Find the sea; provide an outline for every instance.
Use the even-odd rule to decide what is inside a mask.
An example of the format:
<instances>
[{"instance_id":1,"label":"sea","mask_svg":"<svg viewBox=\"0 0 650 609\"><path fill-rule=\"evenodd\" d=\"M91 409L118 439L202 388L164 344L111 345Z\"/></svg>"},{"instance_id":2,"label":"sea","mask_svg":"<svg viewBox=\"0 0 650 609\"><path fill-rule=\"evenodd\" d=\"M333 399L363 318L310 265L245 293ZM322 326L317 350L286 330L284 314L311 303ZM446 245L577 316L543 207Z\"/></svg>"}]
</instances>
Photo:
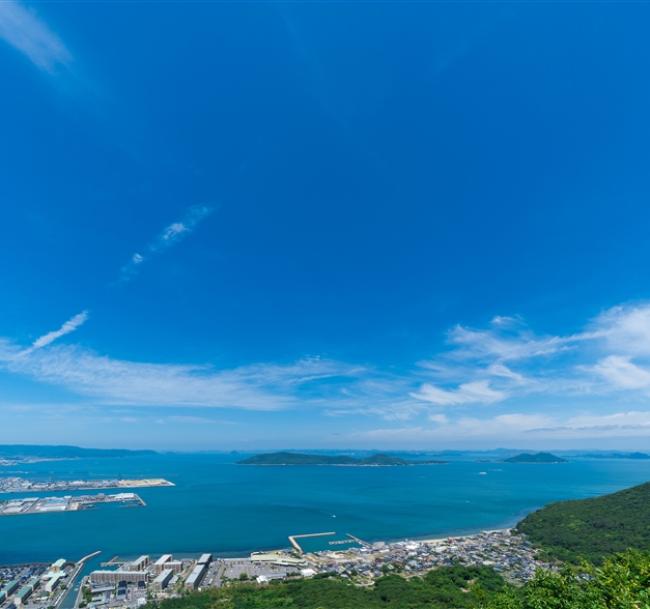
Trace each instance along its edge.
<instances>
[{"instance_id":1,"label":"sea","mask_svg":"<svg viewBox=\"0 0 650 609\"><path fill-rule=\"evenodd\" d=\"M142 554L173 553L179 555L209 552L224 556L241 556L253 551L288 547L288 535L332 531L341 539L350 534L367 541L440 537L511 526L528 513L552 501L598 496L650 480L650 460L610 459L575 459L559 464L514 464L458 458L443 464L391 467L284 466L246 466L235 463L245 455L207 454L152 454L114 458L92 458L24 464L0 468L0 475L45 479L67 479L165 477L176 486L138 489L147 507L102 506L77 512L0 517L0 565L53 560L62 557L72 561L100 549L98 560L107 561L113 556L130 557ZM328 537L310 539L310 549L327 549ZM0 499L35 495L35 493L1 494Z\"/></svg>"}]
</instances>

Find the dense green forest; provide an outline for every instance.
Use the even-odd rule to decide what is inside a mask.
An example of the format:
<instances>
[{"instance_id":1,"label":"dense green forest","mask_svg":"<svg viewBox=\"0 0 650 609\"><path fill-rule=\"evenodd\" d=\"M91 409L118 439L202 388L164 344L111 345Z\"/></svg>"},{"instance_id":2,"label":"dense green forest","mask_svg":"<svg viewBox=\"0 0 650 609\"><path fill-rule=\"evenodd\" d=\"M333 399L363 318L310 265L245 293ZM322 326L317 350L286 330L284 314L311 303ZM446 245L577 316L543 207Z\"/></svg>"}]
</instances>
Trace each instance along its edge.
<instances>
[{"instance_id":1,"label":"dense green forest","mask_svg":"<svg viewBox=\"0 0 650 609\"><path fill-rule=\"evenodd\" d=\"M527 516L516 527L518 531L527 535L532 542L542 547L548 555L558 559L576 562L582 558L598 563L607 555L631 548L650 550L650 482L618 492L595 498L560 502L551 504Z\"/></svg>"},{"instance_id":2,"label":"dense green forest","mask_svg":"<svg viewBox=\"0 0 650 609\"><path fill-rule=\"evenodd\" d=\"M148 609L647 609L650 605L650 555L630 551L608 558L600 568L586 565L565 569L559 573L539 571L532 581L521 587L506 584L498 574L486 567L449 567L433 570L424 576L407 579L394 575L378 579L372 587L359 587L338 578L316 578L273 583L261 586L235 583L225 588L195 593L162 602L159 606L150 605Z\"/></svg>"}]
</instances>

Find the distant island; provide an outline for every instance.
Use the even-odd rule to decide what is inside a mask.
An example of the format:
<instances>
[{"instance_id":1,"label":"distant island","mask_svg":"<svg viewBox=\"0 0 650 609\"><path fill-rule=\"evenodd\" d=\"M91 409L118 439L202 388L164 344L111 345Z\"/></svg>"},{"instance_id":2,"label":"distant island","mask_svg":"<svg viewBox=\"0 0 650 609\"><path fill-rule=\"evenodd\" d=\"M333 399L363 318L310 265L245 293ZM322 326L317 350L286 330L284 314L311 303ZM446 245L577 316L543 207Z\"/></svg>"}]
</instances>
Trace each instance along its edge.
<instances>
[{"instance_id":1,"label":"distant island","mask_svg":"<svg viewBox=\"0 0 650 609\"><path fill-rule=\"evenodd\" d=\"M45 461L84 458L107 458L131 456L150 455L157 454L153 450L145 450L107 449L86 448L64 445L27 445L17 444L15 445L0 445L0 465L10 466L18 464Z\"/></svg>"},{"instance_id":2,"label":"distant island","mask_svg":"<svg viewBox=\"0 0 650 609\"><path fill-rule=\"evenodd\" d=\"M567 460L548 452L539 452L537 453L522 453L506 459L504 461L508 463L562 463L567 462Z\"/></svg>"},{"instance_id":3,"label":"distant island","mask_svg":"<svg viewBox=\"0 0 650 609\"><path fill-rule=\"evenodd\" d=\"M282 466L297 465L320 465L343 466L396 466L438 464L446 463L446 461L434 460L407 460L395 456L383 454L375 454L367 457L359 458L346 455L328 455L308 454L289 452L278 452L274 453L260 454L237 462L241 465L278 465Z\"/></svg>"},{"instance_id":4,"label":"distant island","mask_svg":"<svg viewBox=\"0 0 650 609\"><path fill-rule=\"evenodd\" d=\"M578 454L579 457L593 459L619 459L642 460L646 460L650 459L650 454L639 452L626 452L612 451L610 452L603 452L581 453Z\"/></svg>"}]
</instances>

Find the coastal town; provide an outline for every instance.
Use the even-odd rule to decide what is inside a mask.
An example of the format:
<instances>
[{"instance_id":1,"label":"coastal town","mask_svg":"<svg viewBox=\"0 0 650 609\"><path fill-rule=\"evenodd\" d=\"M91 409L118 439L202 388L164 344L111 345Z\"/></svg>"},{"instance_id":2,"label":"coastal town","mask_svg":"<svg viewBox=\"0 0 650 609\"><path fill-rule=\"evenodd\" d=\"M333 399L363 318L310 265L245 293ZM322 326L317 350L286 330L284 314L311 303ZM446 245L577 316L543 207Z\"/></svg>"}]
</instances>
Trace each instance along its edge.
<instances>
[{"instance_id":1,"label":"coastal town","mask_svg":"<svg viewBox=\"0 0 650 609\"><path fill-rule=\"evenodd\" d=\"M469 535L435 539L366 543L351 535L356 546L340 550L325 550L306 553L296 549L252 553L249 557L225 558L206 553L196 556L150 555L144 554L133 559L112 558L98 568L84 574L66 605L78 609L138 609L153 600L162 600L179 596L186 592L227 586L235 582L254 582L261 586L275 580L332 576L338 576L360 586L371 586L376 579L391 573L397 573L407 578L423 575L432 569L457 564L468 566L489 566L513 583L522 584L531 579L537 568L554 568L538 558L535 548L523 537L506 528ZM50 565L30 565L0 569L0 609L58 609L66 589L71 587L81 565L61 559Z\"/></svg>"}]
</instances>

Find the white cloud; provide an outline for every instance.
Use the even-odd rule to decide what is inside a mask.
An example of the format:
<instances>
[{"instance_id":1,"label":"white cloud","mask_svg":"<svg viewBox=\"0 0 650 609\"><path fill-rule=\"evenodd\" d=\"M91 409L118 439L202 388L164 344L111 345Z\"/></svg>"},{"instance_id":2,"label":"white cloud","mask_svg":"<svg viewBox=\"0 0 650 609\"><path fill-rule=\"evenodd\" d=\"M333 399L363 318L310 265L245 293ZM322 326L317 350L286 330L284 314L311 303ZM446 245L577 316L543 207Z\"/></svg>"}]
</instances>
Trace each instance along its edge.
<instances>
[{"instance_id":1,"label":"white cloud","mask_svg":"<svg viewBox=\"0 0 650 609\"><path fill-rule=\"evenodd\" d=\"M417 392L411 392L411 397L440 406L458 405L478 403L483 404L489 404L504 400L509 396L505 393L491 388L488 381L475 381L461 384L457 389L451 390L446 390L429 383L423 384Z\"/></svg>"},{"instance_id":2,"label":"white cloud","mask_svg":"<svg viewBox=\"0 0 650 609\"><path fill-rule=\"evenodd\" d=\"M489 438L517 436L540 427L551 424L553 420L546 415L536 414L510 413L487 418L463 417L453 420L443 415L431 415L430 420L437 425L432 427L428 426L418 426L374 429L353 433L353 437L377 441L399 442L407 445L411 442L425 442L445 440L461 440L471 438Z\"/></svg>"},{"instance_id":3,"label":"white cloud","mask_svg":"<svg viewBox=\"0 0 650 609\"><path fill-rule=\"evenodd\" d=\"M611 437L650 438L650 411L627 411L596 415L592 414L566 417L554 417L540 413L508 413L486 418L464 417L453 419L440 414L429 417L434 426L419 425L404 427L386 427L355 432L349 435L351 441L366 441L374 444L383 443L406 447L421 446L430 446L432 442L465 442L469 440L476 442L482 440L488 445L498 441L506 441L510 444L522 447L532 441L539 445L544 442L555 440L595 439Z\"/></svg>"},{"instance_id":4,"label":"white cloud","mask_svg":"<svg viewBox=\"0 0 650 609\"><path fill-rule=\"evenodd\" d=\"M477 331L458 325L449 332L449 342L459 348L454 355L460 358L480 358L496 359L503 362L521 360L554 354L562 350L568 349L575 337L565 337L553 336L540 338L524 333L517 334L513 336L504 335L492 330Z\"/></svg>"},{"instance_id":5,"label":"white cloud","mask_svg":"<svg viewBox=\"0 0 650 609\"><path fill-rule=\"evenodd\" d=\"M522 374L518 373L501 363L493 363L487 368L486 373L491 376L507 379L513 381L519 385L523 385L529 382Z\"/></svg>"},{"instance_id":6,"label":"white cloud","mask_svg":"<svg viewBox=\"0 0 650 609\"><path fill-rule=\"evenodd\" d=\"M641 389L650 389L650 371L635 364L627 356L612 355L601 360L592 368L596 373L600 375L613 386L619 388L628 390Z\"/></svg>"},{"instance_id":7,"label":"white cloud","mask_svg":"<svg viewBox=\"0 0 650 609\"><path fill-rule=\"evenodd\" d=\"M40 19L35 12L16 0L1 0L0 5L0 38L28 57L31 62L39 68L49 73L53 73L59 68L68 66L72 60L72 56L58 36Z\"/></svg>"},{"instance_id":8,"label":"white cloud","mask_svg":"<svg viewBox=\"0 0 650 609\"><path fill-rule=\"evenodd\" d=\"M539 436L564 439L625 437L650 438L650 411L625 411L603 414L586 414L571 416L565 419L554 420L548 425L529 430L530 434Z\"/></svg>"},{"instance_id":9,"label":"white cloud","mask_svg":"<svg viewBox=\"0 0 650 609\"><path fill-rule=\"evenodd\" d=\"M582 427L599 428L615 425L609 420L591 424L566 418L545 419L531 418L524 412L491 418L493 427L486 427L485 419L465 416L469 409L480 406L517 404L517 410L525 410L541 396L548 400L576 398L574 410L588 404L620 403L624 399L634 399L634 407L641 411L650 397L650 357L645 354L646 321L650 316L650 305L612 308L585 325L582 333L541 337L528 330L518 318L516 328L509 322L505 328L491 322L487 330L467 330L458 325L452 332L451 347L431 360L401 372L314 358L303 359L291 364L262 363L227 369L206 365L139 362L105 357L80 346L52 344L77 328L87 320L86 311L75 316L57 330L45 334L27 348L0 338L0 369L64 388L94 404L231 408L263 410L304 407L313 408L333 416L366 416L391 421L425 421L441 433L461 429L465 433L482 433L501 425L504 433L516 428L528 434L561 433L567 435ZM189 224L182 222L182 227L170 225L160 236L168 240L181 239ZM465 415L458 420L436 411L441 407L453 407L451 413Z\"/></svg>"},{"instance_id":10,"label":"white cloud","mask_svg":"<svg viewBox=\"0 0 650 609\"><path fill-rule=\"evenodd\" d=\"M519 316L507 316L497 315L492 318L490 323L495 326L502 327L506 327L513 326L521 324L522 320Z\"/></svg>"},{"instance_id":11,"label":"white cloud","mask_svg":"<svg viewBox=\"0 0 650 609\"><path fill-rule=\"evenodd\" d=\"M631 306L616 306L598 316L592 324L594 335L604 340L608 350L621 354L637 356L650 356L650 304Z\"/></svg>"},{"instance_id":12,"label":"white cloud","mask_svg":"<svg viewBox=\"0 0 650 609\"><path fill-rule=\"evenodd\" d=\"M354 375L356 368L335 362L316 358L304 359L289 365L259 364L219 370L210 366L145 363L110 358L76 346L58 346L20 351L12 344L5 342L0 345L0 366L10 372L26 376L41 382L63 387L78 395L93 398L93 402L115 405L235 408L255 410L275 410L295 406L300 403L298 394L307 387L339 376ZM307 398L299 398L306 404L314 401Z\"/></svg>"},{"instance_id":13,"label":"white cloud","mask_svg":"<svg viewBox=\"0 0 650 609\"><path fill-rule=\"evenodd\" d=\"M175 222L165 228L160 238L162 242L167 242L175 240L180 235L189 231L190 229L184 223L180 222Z\"/></svg>"},{"instance_id":14,"label":"white cloud","mask_svg":"<svg viewBox=\"0 0 650 609\"><path fill-rule=\"evenodd\" d=\"M88 311L82 311L82 312L74 316L63 324L59 329L47 333L36 339L28 349L22 351L21 355L26 355L36 350L44 347L52 343L59 338L73 332L85 323L88 318Z\"/></svg>"},{"instance_id":15,"label":"white cloud","mask_svg":"<svg viewBox=\"0 0 650 609\"><path fill-rule=\"evenodd\" d=\"M197 205L189 208L186 212L182 220L174 222L165 227L161 232L146 248L143 252L135 252L127 263L120 269L120 282L127 282L135 277L143 263L179 242L193 232L198 225L213 212L213 208L205 205Z\"/></svg>"},{"instance_id":16,"label":"white cloud","mask_svg":"<svg viewBox=\"0 0 650 609\"><path fill-rule=\"evenodd\" d=\"M430 361L418 364L424 374L429 373L436 382L424 382L419 391L410 393L411 397L438 405L493 404L510 398L524 398L532 394L587 396L603 396L622 391L635 392L642 398L650 396L650 304L612 307L587 323L582 330L572 334L540 336L532 332L519 317L498 316L492 319L487 329L471 329L461 325L455 326L448 334L449 349L439 354Z\"/></svg>"}]
</instances>

